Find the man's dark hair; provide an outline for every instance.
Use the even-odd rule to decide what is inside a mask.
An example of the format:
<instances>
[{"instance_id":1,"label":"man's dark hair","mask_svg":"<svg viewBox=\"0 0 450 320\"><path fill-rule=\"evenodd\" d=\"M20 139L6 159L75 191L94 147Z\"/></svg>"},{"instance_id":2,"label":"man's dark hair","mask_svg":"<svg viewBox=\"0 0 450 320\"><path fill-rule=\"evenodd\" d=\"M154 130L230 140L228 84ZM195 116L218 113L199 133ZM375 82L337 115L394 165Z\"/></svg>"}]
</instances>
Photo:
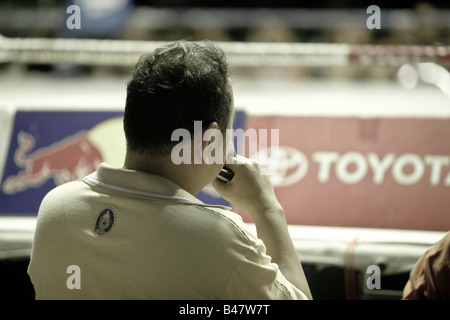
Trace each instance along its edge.
<instances>
[{"instance_id":1,"label":"man's dark hair","mask_svg":"<svg viewBox=\"0 0 450 320\"><path fill-rule=\"evenodd\" d=\"M224 52L220 48L209 42L193 42L182 40L167 45L141 57L132 74L132 78L128 84L124 120L124 129L128 148L141 154L158 155L168 154L179 141L171 141L171 134L176 129L182 128L187 129L193 136L194 128L194 121L202 121L203 130L212 122L217 122L220 130L224 131L227 127L230 116L232 96L228 65Z\"/></svg>"}]
</instances>

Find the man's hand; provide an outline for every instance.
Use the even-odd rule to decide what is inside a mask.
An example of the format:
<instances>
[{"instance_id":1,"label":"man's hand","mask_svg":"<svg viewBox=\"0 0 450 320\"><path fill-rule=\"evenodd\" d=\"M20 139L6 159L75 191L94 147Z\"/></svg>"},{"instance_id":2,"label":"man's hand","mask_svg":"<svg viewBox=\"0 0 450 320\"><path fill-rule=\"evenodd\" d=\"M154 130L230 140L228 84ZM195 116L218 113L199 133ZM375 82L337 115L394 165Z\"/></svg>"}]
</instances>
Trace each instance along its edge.
<instances>
[{"instance_id":1,"label":"man's hand","mask_svg":"<svg viewBox=\"0 0 450 320\"><path fill-rule=\"evenodd\" d=\"M237 207L250 213L254 219L259 218L252 215L257 215L262 214L268 210L282 209L277 199L272 185L267 175L261 175L261 167L259 163L253 160L238 155L234 157L234 164L227 164L227 167L234 172L234 178L228 183L224 183L216 178L211 184L223 198Z\"/></svg>"},{"instance_id":2,"label":"man's hand","mask_svg":"<svg viewBox=\"0 0 450 320\"><path fill-rule=\"evenodd\" d=\"M225 183L216 178L212 183L213 186L220 195L235 206L248 212L254 220L258 236L264 243L267 249L267 253L271 256L273 262L277 263L285 278L306 294L309 299L313 299L302 267L289 234L283 209L277 199L272 185L270 181L269 176L261 174L261 167L257 162L238 155L234 158L236 163L227 165L234 173L233 179L229 182Z\"/></svg>"}]
</instances>

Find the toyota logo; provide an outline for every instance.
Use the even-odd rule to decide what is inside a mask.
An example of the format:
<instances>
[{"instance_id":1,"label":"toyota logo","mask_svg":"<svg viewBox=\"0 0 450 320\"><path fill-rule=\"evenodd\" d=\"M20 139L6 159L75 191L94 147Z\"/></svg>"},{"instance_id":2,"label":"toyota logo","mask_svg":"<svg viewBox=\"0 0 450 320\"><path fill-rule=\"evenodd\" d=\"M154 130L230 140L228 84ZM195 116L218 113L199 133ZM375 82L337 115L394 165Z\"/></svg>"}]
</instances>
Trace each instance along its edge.
<instances>
[{"instance_id":1,"label":"toyota logo","mask_svg":"<svg viewBox=\"0 0 450 320\"><path fill-rule=\"evenodd\" d=\"M307 157L300 151L294 148L282 146L270 147L266 149L261 149L251 157L260 162L264 169L262 173L269 175L272 183L275 187L288 186L296 183L304 177L308 171L309 165Z\"/></svg>"}]
</instances>

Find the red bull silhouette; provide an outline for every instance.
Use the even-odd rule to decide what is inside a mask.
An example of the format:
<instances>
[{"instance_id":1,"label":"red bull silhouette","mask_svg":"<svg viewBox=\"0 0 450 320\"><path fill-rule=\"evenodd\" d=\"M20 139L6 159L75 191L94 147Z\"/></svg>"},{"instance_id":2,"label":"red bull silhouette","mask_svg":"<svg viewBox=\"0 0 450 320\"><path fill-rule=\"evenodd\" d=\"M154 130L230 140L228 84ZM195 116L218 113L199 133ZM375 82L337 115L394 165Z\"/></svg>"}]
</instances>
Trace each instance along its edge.
<instances>
[{"instance_id":1,"label":"red bull silhouette","mask_svg":"<svg viewBox=\"0 0 450 320\"><path fill-rule=\"evenodd\" d=\"M9 176L4 182L2 186L2 191L6 194L15 194L29 188L41 186L50 179L54 180L55 186L81 178L90 173L96 170L97 166L103 161L101 153L88 139L86 129L76 133L50 145L36 150L29 154L35 145L35 138L30 134L20 130L17 136L18 147L15 152L14 157L14 162L20 168L24 168L15 175Z\"/></svg>"}]
</instances>

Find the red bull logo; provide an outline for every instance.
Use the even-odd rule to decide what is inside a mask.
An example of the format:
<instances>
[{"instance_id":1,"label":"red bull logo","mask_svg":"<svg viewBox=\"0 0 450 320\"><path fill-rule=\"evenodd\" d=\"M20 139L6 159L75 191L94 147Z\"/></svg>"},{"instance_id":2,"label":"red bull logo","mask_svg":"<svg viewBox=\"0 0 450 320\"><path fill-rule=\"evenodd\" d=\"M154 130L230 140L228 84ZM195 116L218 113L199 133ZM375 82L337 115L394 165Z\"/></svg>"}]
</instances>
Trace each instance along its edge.
<instances>
[{"instance_id":1,"label":"red bull logo","mask_svg":"<svg viewBox=\"0 0 450 320\"><path fill-rule=\"evenodd\" d=\"M117 111L79 111L17 110L12 118L13 123L9 147L6 154L0 154L5 159L3 168L0 168L0 215L35 215L44 196L54 187L70 181L77 180L94 171L101 162L106 162L114 166L122 166L126 148L125 138L123 132L123 112Z\"/></svg>"},{"instance_id":2,"label":"red bull logo","mask_svg":"<svg viewBox=\"0 0 450 320\"><path fill-rule=\"evenodd\" d=\"M35 139L32 135L22 131L18 133L17 138L18 146L14 154L14 162L21 169L16 175L12 175L6 178L2 185L2 191L6 194L15 194L29 188L38 187L42 185L50 179L54 180L55 185L59 185L71 181L79 179L96 170L97 166L103 161L102 155L98 149L90 142L87 136L88 131L84 130L65 138L48 146L32 151L35 145Z\"/></svg>"}]
</instances>

